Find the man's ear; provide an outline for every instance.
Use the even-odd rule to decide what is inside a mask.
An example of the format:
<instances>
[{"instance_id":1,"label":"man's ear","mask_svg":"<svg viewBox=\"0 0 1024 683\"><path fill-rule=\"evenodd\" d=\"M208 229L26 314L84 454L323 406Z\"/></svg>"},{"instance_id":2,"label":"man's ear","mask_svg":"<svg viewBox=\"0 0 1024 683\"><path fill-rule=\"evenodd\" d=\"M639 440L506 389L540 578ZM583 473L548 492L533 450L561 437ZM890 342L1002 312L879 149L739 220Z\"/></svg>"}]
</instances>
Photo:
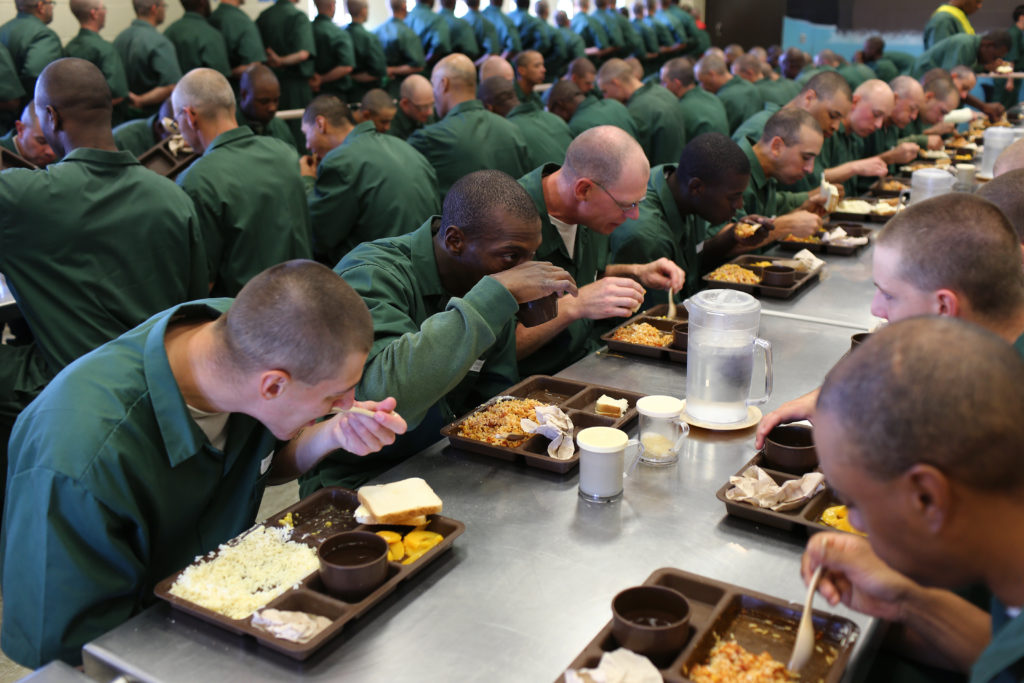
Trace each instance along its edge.
<instances>
[{"instance_id":1,"label":"man's ear","mask_svg":"<svg viewBox=\"0 0 1024 683\"><path fill-rule=\"evenodd\" d=\"M935 313L939 315L953 317L960 317L962 311L962 307L959 295L951 289L940 289L934 293L935 303Z\"/></svg>"},{"instance_id":2,"label":"man's ear","mask_svg":"<svg viewBox=\"0 0 1024 683\"><path fill-rule=\"evenodd\" d=\"M452 225L444 227L444 232L443 242L447 250L454 255L458 255L462 253L466 244L464 234L458 226Z\"/></svg>"},{"instance_id":3,"label":"man's ear","mask_svg":"<svg viewBox=\"0 0 1024 683\"><path fill-rule=\"evenodd\" d=\"M55 133L63 129L63 125L62 118L57 110L51 105L47 105L45 111L46 119L50 127Z\"/></svg>"},{"instance_id":4,"label":"man's ear","mask_svg":"<svg viewBox=\"0 0 1024 683\"><path fill-rule=\"evenodd\" d=\"M290 374L283 370L272 370L261 373L259 380L259 392L262 399L269 400L278 398L286 392L291 380Z\"/></svg>"}]
</instances>

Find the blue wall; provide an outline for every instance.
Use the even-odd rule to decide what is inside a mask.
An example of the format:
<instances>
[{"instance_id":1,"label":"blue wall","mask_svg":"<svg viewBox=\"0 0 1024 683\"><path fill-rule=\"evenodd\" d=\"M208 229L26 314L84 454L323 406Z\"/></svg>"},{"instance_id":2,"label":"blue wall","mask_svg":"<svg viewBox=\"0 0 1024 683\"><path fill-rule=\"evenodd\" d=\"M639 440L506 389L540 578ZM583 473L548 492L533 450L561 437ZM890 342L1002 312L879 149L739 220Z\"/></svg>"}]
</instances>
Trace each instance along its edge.
<instances>
[{"instance_id":1,"label":"blue wall","mask_svg":"<svg viewBox=\"0 0 1024 683\"><path fill-rule=\"evenodd\" d=\"M879 33L874 31L838 31L836 26L814 24L804 20L784 17L782 48L797 47L813 55L823 49L830 49L850 60L854 53L861 48L865 39ZM923 51L922 32L907 32L903 33L880 33L886 43L886 49L904 52L917 56Z\"/></svg>"}]
</instances>

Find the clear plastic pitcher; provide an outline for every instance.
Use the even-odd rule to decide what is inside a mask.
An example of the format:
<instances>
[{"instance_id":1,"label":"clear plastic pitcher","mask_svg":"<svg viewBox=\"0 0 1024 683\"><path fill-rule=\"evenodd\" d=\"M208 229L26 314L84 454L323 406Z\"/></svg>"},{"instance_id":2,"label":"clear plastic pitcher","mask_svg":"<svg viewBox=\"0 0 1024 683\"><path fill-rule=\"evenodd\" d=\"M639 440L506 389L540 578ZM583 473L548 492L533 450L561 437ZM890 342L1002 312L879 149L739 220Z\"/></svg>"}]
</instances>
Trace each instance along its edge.
<instances>
[{"instance_id":1,"label":"clear plastic pitcher","mask_svg":"<svg viewBox=\"0 0 1024 683\"><path fill-rule=\"evenodd\" d=\"M726 289L713 289L701 292L683 302L689 314L686 395L686 412L696 420L723 425L740 422L747 418L748 406L765 403L770 397L772 389L772 360L770 343L756 336L759 326L760 304L753 296L741 291ZM766 366L764 396L749 398L755 348L762 349Z\"/></svg>"}]
</instances>

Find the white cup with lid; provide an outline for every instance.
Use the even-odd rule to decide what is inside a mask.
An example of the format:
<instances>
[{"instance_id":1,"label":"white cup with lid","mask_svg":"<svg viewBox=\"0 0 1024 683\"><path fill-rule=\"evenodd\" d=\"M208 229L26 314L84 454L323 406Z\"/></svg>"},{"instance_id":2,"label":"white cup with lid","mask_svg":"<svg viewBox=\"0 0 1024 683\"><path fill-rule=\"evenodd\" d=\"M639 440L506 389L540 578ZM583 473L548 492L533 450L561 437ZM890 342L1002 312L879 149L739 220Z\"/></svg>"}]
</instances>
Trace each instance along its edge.
<instances>
[{"instance_id":1,"label":"white cup with lid","mask_svg":"<svg viewBox=\"0 0 1024 683\"><path fill-rule=\"evenodd\" d=\"M623 490L623 476L625 470L632 471L643 451L643 447L639 441L629 439L624 431L609 427L590 427L579 431L575 439L580 449L579 497L589 501L605 503L613 501L621 497ZM626 454L629 449L637 451L627 459Z\"/></svg>"},{"instance_id":2,"label":"white cup with lid","mask_svg":"<svg viewBox=\"0 0 1024 683\"><path fill-rule=\"evenodd\" d=\"M652 465L666 465L676 462L685 437L689 432L689 426L681 417L683 406L682 400L671 396L661 395L653 395L640 398L635 405L640 416L639 425L639 440L643 446L642 461Z\"/></svg>"}]
</instances>

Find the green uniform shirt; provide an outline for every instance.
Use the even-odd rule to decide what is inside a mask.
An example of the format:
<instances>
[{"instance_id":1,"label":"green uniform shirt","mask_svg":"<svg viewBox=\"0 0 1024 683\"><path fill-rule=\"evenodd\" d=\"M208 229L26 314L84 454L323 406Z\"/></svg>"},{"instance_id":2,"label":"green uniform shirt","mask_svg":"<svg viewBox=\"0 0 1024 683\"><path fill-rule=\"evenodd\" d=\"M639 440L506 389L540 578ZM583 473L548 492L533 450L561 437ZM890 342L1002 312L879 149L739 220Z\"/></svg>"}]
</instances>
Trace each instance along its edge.
<instances>
[{"instance_id":1,"label":"green uniform shirt","mask_svg":"<svg viewBox=\"0 0 1024 683\"><path fill-rule=\"evenodd\" d=\"M969 683L1012 683L1024 679L1024 616L1019 615L1012 617L1007 613L1005 605L993 596L990 609L992 628L992 638L988 645L971 667ZM1016 341L1015 348L1024 356L1024 336Z\"/></svg>"},{"instance_id":2,"label":"green uniform shirt","mask_svg":"<svg viewBox=\"0 0 1024 683\"><path fill-rule=\"evenodd\" d=\"M631 95L625 104L637 127L638 139L652 165L677 162L687 139L687 133L685 119L677 98L663 86L648 83L643 85Z\"/></svg>"},{"instance_id":3,"label":"green uniform shirt","mask_svg":"<svg viewBox=\"0 0 1024 683\"><path fill-rule=\"evenodd\" d=\"M800 91L800 86L794 81L783 78L776 80L772 80L768 78L763 78L754 84L762 98L763 104L773 103L781 107L789 103Z\"/></svg>"},{"instance_id":4,"label":"green uniform shirt","mask_svg":"<svg viewBox=\"0 0 1024 683\"><path fill-rule=\"evenodd\" d=\"M294 147L294 139L287 123L283 120L275 116L266 124L251 120L247 117L240 107L236 107L236 120L239 126L248 126L255 135L262 136L267 136L278 139Z\"/></svg>"},{"instance_id":5,"label":"green uniform shirt","mask_svg":"<svg viewBox=\"0 0 1024 683\"><path fill-rule=\"evenodd\" d=\"M494 25L481 11L469 9L463 17L470 25L473 29L475 38L482 51L491 55L500 55L504 49L502 41L497 29Z\"/></svg>"},{"instance_id":6,"label":"green uniform shirt","mask_svg":"<svg viewBox=\"0 0 1024 683\"><path fill-rule=\"evenodd\" d=\"M685 29L686 33L689 38L686 53L688 55L702 55L711 44L710 36L706 31L702 30L697 26L696 21L692 15L677 5L670 5L667 10Z\"/></svg>"},{"instance_id":7,"label":"green uniform shirt","mask_svg":"<svg viewBox=\"0 0 1024 683\"><path fill-rule=\"evenodd\" d=\"M408 14L405 20L406 25L418 36L425 54L432 55L435 60L451 53L451 41L447 22L431 9L430 5L417 1L416 5Z\"/></svg>"},{"instance_id":8,"label":"green uniform shirt","mask_svg":"<svg viewBox=\"0 0 1024 683\"><path fill-rule=\"evenodd\" d=\"M823 162L828 164L826 168L830 168L868 156L866 149L866 139L850 131L844 122L837 132L827 139L828 152L827 157ZM847 197L857 195L857 175L844 182Z\"/></svg>"},{"instance_id":9,"label":"green uniform shirt","mask_svg":"<svg viewBox=\"0 0 1024 683\"><path fill-rule=\"evenodd\" d=\"M0 266L43 355L51 376L76 358L127 331L161 309L205 294L209 282L201 237L192 203L171 181L142 167L129 153L76 148L61 161L39 171L5 170L0 192Z\"/></svg>"},{"instance_id":10,"label":"green uniform shirt","mask_svg":"<svg viewBox=\"0 0 1024 683\"><path fill-rule=\"evenodd\" d=\"M403 140L407 140L412 133L423 128L425 124L419 122L410 118L399 104L396 109L396 113L388 130L387 134L397 137ZM437 122L432 113L426 125Z\"/></svg>"},{"instance_id":11,"label":"green uniform shirt","mask_svg":"<svg viewBox=\"0 0 1024 683\"><path fill-rule=\"evenodd\" d=\"M863 148L865 157L869 157L879 155L897 146L904 131L891 123L886 123L881 129L874 131L871 135L864 139ZM867 176L855 176L857 194L864 194L870 186L879 179ZM896 170L896 165L889 164L889 173L894 174Z\"/></svg>"},{"instance_id":12,"label":"green uniform shirt","mask_svg":"<svg viewBox=\"0 0 1024 683\"><path fill-rule=\"evenodd\" d=\"M872 69L875 77L888 83L901 74L894 62L884 57L865 64Z\"/></svg>"},{"instance_id":13,"label":"green uniform shirt","mask_svg":"<svg viewBox=\"0 0 1024 683\"><path fill-rule=\"evenodd\" d=\"M911 75L918 79L925 73L934 68L941 68L949 71L955 66L964 65L976 71L979 69L977 53L981 40L981 36L965 34L956 34L936 43L924 52L915 60Z\"/></svg>"},{"instance_id":14,"label":"green uniform shirt","mask_svg":"<svg viewBox=\"0 0 1024 683\"><path fill-rule=\"evenodd\" d=\"M311 233L303 183L299 174L297 153L288 145L267 136L255 136L248 127L241 126L218 135L203 154L177 177L177 182L194 201L204 241L213 296L233 296L254 276L271 266L292 259L312 257Z\"/></svg>"},{"instance_id":15,"label":"green uniform shirt","mask_svg":"<svg viewBox=\"0 0 1024 683\"><path fill-rule=\"evenodd\" d=\"M571 27L572 31L581 37L584 42L586 47L597 47L601 49L615 46L612 42L604 26L591 15L580 12L573 16L571 23Z\"/></svg>"},{"instance_id":16,"label":"green uniform shirt","mask_svg":"<svg viewBox=\"0 0 1024 683\"><path fill-rule=\"evenodd\" d=\"M514 297L492 277L482 277L463 297L454 296L442 286L434 253L433 238L441 219L433 216L414 232L359 245L334 268L363 298L373 318L374 342L355 393L359 400L379 400L393 395L411 430L378 453L363 458L340 450L333 453L301 481L303 496L321 486L340 485L355 487L438 440L438 428L518 381L515 357L515 315L519 307Z\"/></svg>"},{"instance_id":17,"label":"green uniform shirt","mask_svg":"<svg viewBox=\"0 0 1024 683\"><path fill-rule=\"evenodd\" d=\"M683 23L673 14L663 8L655 12L654 16L654 20L667 28L671 33L675 43L682 43L687 46L686 53L690 52L695 42L687 30L687 26Z\"/></svg>"},{"instance_id":18,"label":"green uniform shirt","mask_svg":"<svg viewBox=\"0 0 1024 683\"><path fill-rule=\"evenodd\" d=\"M0 41L9 51L14 63L23 88L29 94L33 94L36 79L44 68L50 63L64 56L60 40L55 32L34 15L18 12L15 18L0 26Z\"/></svg>"},{"instance_id":19,"label":"green uniform shirt","mask_svg":"<svg viewBox=\"0 0 1024 683\"><path fill-rule=\"evenodd\" d=\"M220 2L217 7L211 14L209 18L209 23L220 32L224 39L228 53L229 63L232 68L242 65L257 62L262 62L267 58L262 39L255 23L246 13L237 7Z\"/></svg>"},{"instance_id":20,"label":"green uniform shirt","mask_svg":"<svg viewBox=\"0 0 1024 683\"><path fill-rule=\"evenodd\" d=\"M405 142L394 137L376 132L373 122L367 121L356 126L339 146L329 152L320 163L315 181L306 176L307 197L313 232L314 255L322 262L333 266L360 243L403 234L429 216L440 213L436 174L425 158Z\"/></svg>"},{"instance_id":21,"label":"green uniform shirt","mask_svg":"<svg viewBox=\"0 0 1024 683\"><path fill-rule=\"evenodd\" d=\"M937 9L928 20L923 31L923 44L926 51L942 40L953 35L966 34L963 25L954 15ZM949 5L943 5L939 7L946 7Z\"/></svg>"},{"instance_id":22,"label":"green uniform shirt","mask_svg":"<svg viewBox=\"0 0 1024 683\"><path fill-rule=\"evenodd\" d=\"M844 78L853 90L854 90L866 81L876 78L875 73L868 67L862 64L851 63L842 66L837 69L838 73Z\"/></svg>"},{"instance_id":23,"label":"green uniform shirt","mask_svg":"<svg viewBox=\"0 0 1024 683\"><path fill-rule=\"evenodd\" d=\"M316 56L314 60L314 71L322 76L338 66L354 66L356 62L353 43L349 33L333 22L332 18L319 14L312 22L312 28L316 50ZM352 86L352 80L349 75L320 85L320 94L337 96L342 102L346 102Z\"/></svg>"},{"instance_id":24,"label":"green uniform shirt","mask_svg":"<svg viewBox=\"0 0 1024 683\"><path fill-rule=\"evenodd\" d=\"M496 6L490 5L481 12L494 26L502 46L502 51L508 51L517 53L522 50L521 40L518 31L510 19Z\"/></svg>"},{"instance_id":25,"label":"green uniform shirt","mask_svg":"<svg viewBox=\"0 0 1024 683\"><path fill-rule=\"evenodd\" d=\"M742 123L732 134L732 139L738 143L744 139L750 139L751 144L755 143L760 140L763 134L766 123L782 106L772 103L767 103L762 110L753 115Z\"/></svg>"},{"instance_id":26,"label":"green uniform shirt","mask_svg":"<svg viewBox=\"0 0 1024 683\"><path fill-rule=\"evenodd\" d=\"M705 132L716 132L725 135L729 135L730 128L725 108L721 100L714 95L702 89L699 84L684 93L679 102L683 115L687 136L691 139Z\"/></svg>"},{"instance_id":27,"label":"green uniform shirt","mask_svg":"<svg viewBox=\"0 0 1024 683\"><path fill-rule=\"evenodd\" d=\"M539 20L539 24L549 45L549 49L544 55L546 73L545 80L553 82L562 76L566 71L569 62L579 56L585 56L585 46L580 38L574 35L573 47L571 48L565 36L560 30L544 21ZM579 54L575 54L578 47Z\"/></svg>"},{"instance_id":28,"label":"green uniform shirt","mask_svg":"<svg viewBox=\"0 0 1024 683\"><path fill-rule=\"evenodd\" d=\"M535 50L544 55L550 47L550 42L540 25L542 22L527 11L518 8L508 13L508 17L519 33L522 50Z\"/></svg>"},{"instance_id":29,"label":"green uniform shirt","mask_svg":"<svg viewBox=\"0 0 1024 683\"><path fill-rule=\"evenodd\" d=\"M129 152L137 158L157 144L157 140L153 130L158 114L154 114L146 118L140 118L127 121L113 128L113 135L115 143L119 149Z\"/></svg>"},{"instance_id":30,"label":"green uniform shirt","mask_svg":"<svg viewBox=\"0 0 1024 683\"><path fill-rule=\"evenodd\" d=\"M486 110L480 100L468 100L452 108L442 120L414 132L408 139L409 144L426 157L437 173L438 189L442 198L456 180L471 172L484 169L494 169L503 171L514 177L522 176L529 168L529 148L518 128L512 123Z\"/></svg>"},{"instance_id":31,"label":"green uniform shirt","mask_svg":"<svg viewBox=\"0 0 1024 683\"><path fill-rule=\"evenodd\" d=\"M570 258L561 235L551 222L543 195L542 178L558 170L558 165L549 164L532 171L519 179L519 183L524 187L535 203L542 222L542 244L533 257L538 261L547 261L566 270L574 279L579 288L598 280L609 262L610 248L608 236L595 232L583 225L578 225L573 257ZM582 319L574 322L531 355L519 361L519 372L523 377L535 374L554 374L600 346L594 333L595 321Z\"/></svg>"},{"instance_id":32,"label":"green uniform shirt","mask_svg":"<svg viewBox=\"0 0 1024 683\"><path fill-rule=\"evenodd\" d=\"M559 164L564 160L566 151L573 138L568 126L561 118L542 109L533 103L522 103L509 112L507 118L518 127L527 143L531 164L541 166L547 163Z\"/></svg>"},{"instance_id":33,"label":"green uniform shirt","mask_svg":"<svg viewBox=\"0 0 1024 683\"><path fill-rule=\"evenodd\" d=\"M628 19L616 10L606 9L605 12L618 23L619 29L623 37L625 48L627 55L635 56L643 62L646 57L646 49L642 38Z\"/></svg>"},{"instance_id":34,"label":"green uniform shirt","mask_svg":"<svg viewBox=\"0 0 1024 683\"><path fill-rule=\"evenodd\" d=\"M608 10L599 10L595 8L591 13L591 17L595 19L604 29L608 37L610 44L618 48L617 56L624 58L630 54L627 49L625 38L622 33L620 25L612 13L610 14Z\"/></svg>"},{"instance_id":35,"label":"green uniform shirt","mask_svg":"<svg viewBox=\"0 0 1024 683\"><path fill-rule=\"evenodd\" d=\"M564 39L567 47L566 58L566 65L577 58L586 56L585 50L587 45L582 36L576 32L570 27L560 27L556 30Z\"/></svg>"},{"instance_id":36,"label":"green uniform shirt","mask_svg":"<svg viewBox=\"0 0 1024 683\"><path fill-rule=\"evenodd\" d=\"M665 256L670 259L686 271L686 283L682 293L684 297L696 292L700 285L700 258L697 252L697 246L704 241L708 223L695 214L681 215L671 190L669 175L675 172L676 164L667 164L652 168L646 196L640 207L638 218L628 220L614 230L610 238L612 263L648 263ZM643 305L643 309L666 302L666 293L649 291Z\"/></svg>"},{"instance_id":37,"label":"green uniform shirt","mask_svg":"<svg viewBox=\"0 0 1024 683\"><path fill-rule=\"evenodd\" d=\"M114 43L126 72L129 90L139 96L157 87L174 84L181 78L182 73L173 44L150 24L140 19L136 19L116 37ZM154 113L158 107L154 107L146 113Z\"/></svg>"},{"instance_id":38,"label":"green uniform shirt","mask_svg":"<svg viewBox=\"0 0 1024 683\"><path fill-rule=\"evenodd\" d=\"M448 27L452 51L464 54L475 60L481 55L481 48L475 36L474 28L466 19L456 17L453 10L443 8L438 11L438 15L444 20Z\"/></svg>"},{"instance_id":39,"label":"green uniform shirt","mask_svg":"<svg viewBox=\"0 0 1024 683\"><path fill-rule=\"evenodd\" d=\"M311 22L306 14L297 8L291 0L276 0L275 4L260 13L257 19L256 24L265 47L271 49L281 57L303 50L310 54L310 58L291 66L285 66L273 69L280 83L280 109L304 108L312 98L312 92L308 81L314 75L314 60L317 55Z\"/></svg>"},{"instance_id":40,"label":"green uniform shirt","mask_svg":"<svg viewBox=\"0 0 1024 683\"><path fill-rule=\"evenodd\" d=\"M630 23L634 30L641 39L645 52L652 53L657 53L660 47L658 36L657 32L650 26L641 19L633 19Z\"/></svg>"},{"instance_id":41,"label":"green uniform shirt","mask_svg":"<svg viewBox=\"0 0 1024 683\"><path fill-rule=\"evenodd\" d=\"M779 191L776 179L767 176L757 157L749 140L745 139L737 143L747 156L751 166L750 181L747 188L743 194L743 211L747 214L754 214L770 217L786 214L801 205L807 198L806 193L795 193Z\"/></svg>"},{"instance_id":42,"label":"green uniform shirt","mask_svg":"<svg viewBox=\"0 0 1024 683\"><path fill-rule=\"evenodd\" d=\"M272 452L277 442L254 418L233 413L227 423L227 446L223 452L213 447L190 415L169 365L163 341L171 317L203 321L215 318L230 305L230 300L199 302L165 311L86 356L58 376L17 421L9 450L11 490L5 511L2 538L4 612L2 642L4 653L25 666L37 667L56 657L74 665L81 662L81 647L155 602L154 584L247 528L255 519L266 481L261 461Z\"/></svg>"},{"instance_id":43,"label":"green uniform shirt","mask_svg":"<svg viewBox=\"0 0 1024 683\"><path fill-rule=\"evenodd\" d=\"M619 127L628 132L635 138L639 139L637 124L626 107L616 100L606 99L600 99L592 95L587 95L579 105L569 122L570 132L574 138L584 131L596 126L605 125L613 125Z\"/></svg>"},{"instance_id":44,"label":"green uniform shirt","mask_svg":"<svg viewBox=\"0 0 1024 683\"><path fill-rule=\"evenodd\" d=\"M1010 90L1006 89L1007 78L993 78L993 101L1003 104L1007 108L1014 106L1020 101L1020 80L1014 80ZM1008 29L1011 41L1011 47L1004 59L1014 65L1014 71L1019 71L1024 65L1024 33L1014 25Z\"/></svg>"},{"instance_id":45,"label":"green uniform shirt","mask_svg":"<svg viewBox=\"0 0 1024 683\"><path fill-rule=\"evenodd\" d=\"M365 73L373 76L378 80L365 83L360 83L353 80L350 95L353 101L359 101L369 90L380 87L380 79L384 79L387 74L387 63L380 40L372 33L367 30L363 24L352 22L346 28L352 40L355 56L355 64L354 73Z\"/></svg>"},{"instance_id":46,"label":"green uniform shirt","mask_svg":"<svg viewBox=\"0 0 1024 683\"><path fill-rule=\"evenodd\" d=\"M0 138L0 147L4 148L20 157L21 155L20 151L15 140L16 133L16 129L13 129Z\"/></svg>"},{"instance_id":47,"label":"green uniform shirt","mask_svg":"<svg viewBox=\"0 0 1024 683\"><path fill-rule=\"evenodd\" d=\"M388 21L377 27L374 32L382 46L384 56L387 66L409 65L424 67L426 63L423 47L417 34L401 20L391 17ZM403 79L389 79L387 84L389 93L396 98L400 93L400 84Z\"/></svg>"},{"instance_id":48,"label":"green uniform shirt","mask_svg":"<svg viewBox=\"0 0 1024 683\"><path fill-rule=\"evenodd\" d=\"M749 118L764 108L764 103L757 88L750 82L738 77L733 77L722 86L715 95L722 101L726 111L731 132L733 131Z\"/></svg>"},{"instance_id":49,"label":"green uniform shirt","mask_svg":"<svg viewBox=\"0 0 1024 683\"><path fill-rule=\"evenodd\" d=\"M226 45L223 36L203 16L196 12L187 11L181 18L167 27L164 34L174 45L181 70L186 73L193 69L203 67L216 70L227 78L231 77L231 68Z\"/></svg>"},{"instance_id":50,"label":"green uniform shirt","mask_svg":"<svg viewBox=\"0 0 1024 683\"><path fill-rule=\"evenodd\" d=\"M0 42L0 101L19 99L25 95L25 90L20 81L17 69L9 50Z\"/></svg>"},{"instance_id":51,"label":"green uniform shirt","mask_svg":"<svg viewBox=\"0 0 1024 683\"><path fill-rule=\"evenodd\" d=\"M655 33L660 46L673 46L676 42L674 35L668 26L656 20L655 15L649 14L643 18L643 23L651 28Z\"/></svg>"},{"instance_id":52,"label":"green uniform shirt","mask_svg":"<svg viewBox=\"0 0 1024 683\"><path fill-rule=\"evenodd\" d=\"M84 59L96 65L102 72L111 90L113 99L128 97L127 77L121 59L113 45L104 39L96 32L83 28L65 47L66 56Z\"/></svg>"},{"instance_id":53,"label":"green uniform shirt","mask_svg":"<svg viewBox=\"0 0 1024 683\"><path fill-rule=\"evenodd\" d=\"M809 63L800 73L794 81L802 88L815 76L824 72L829 71L838 73L838 71L835 67L829 66L815 66Z\"/></svg>"}]
</instances>

